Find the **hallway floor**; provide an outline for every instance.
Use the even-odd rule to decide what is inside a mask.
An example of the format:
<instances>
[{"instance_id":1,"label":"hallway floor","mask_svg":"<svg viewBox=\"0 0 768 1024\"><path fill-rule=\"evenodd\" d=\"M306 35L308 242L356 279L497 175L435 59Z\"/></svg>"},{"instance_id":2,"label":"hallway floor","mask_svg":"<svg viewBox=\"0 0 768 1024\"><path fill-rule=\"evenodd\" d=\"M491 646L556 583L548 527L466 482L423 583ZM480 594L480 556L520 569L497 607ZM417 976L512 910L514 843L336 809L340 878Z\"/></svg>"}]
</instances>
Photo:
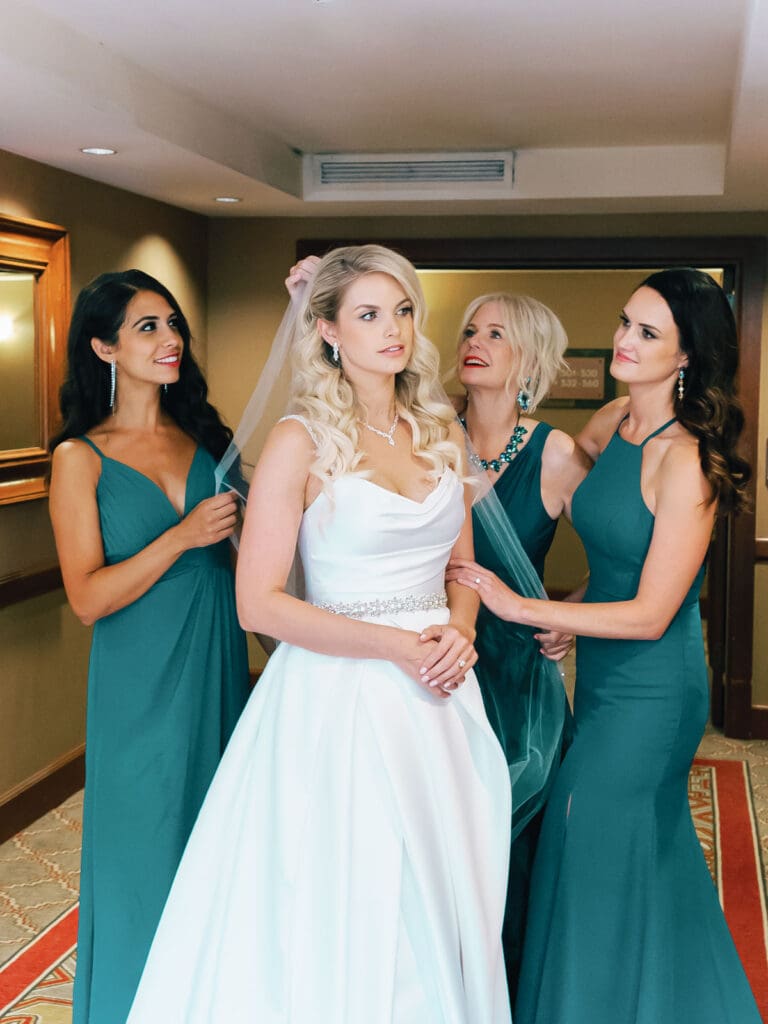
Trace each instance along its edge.
<instances>
[{"instance_id":1,"label":"hallway floor","mask_svg":"<svg viewBox=\"0 0 768 1024\"><path fill-rule=\"evenodd\" d=\"M82 826L82 793L78 793L24 831L0 846L0 963L5 962L77 898L79 874L80 841ZM707 758L745 759L749 764L762 851L763 869L767 884L766 865L768 861L768 741L746 741L727 739L710 727L704 737L699 750L700 756Z\"/></svg>"}]
</instances>

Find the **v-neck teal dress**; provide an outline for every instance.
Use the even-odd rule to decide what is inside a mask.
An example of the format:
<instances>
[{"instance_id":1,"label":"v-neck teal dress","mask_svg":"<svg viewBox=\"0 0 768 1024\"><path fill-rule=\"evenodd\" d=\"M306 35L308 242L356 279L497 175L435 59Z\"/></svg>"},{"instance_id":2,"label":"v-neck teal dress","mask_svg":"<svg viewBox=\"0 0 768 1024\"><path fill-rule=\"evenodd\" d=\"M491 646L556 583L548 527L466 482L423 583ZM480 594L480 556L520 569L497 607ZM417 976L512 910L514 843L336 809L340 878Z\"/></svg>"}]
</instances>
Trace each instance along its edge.
<instances>
[{"instance_id":1,"label":"v-neck teal dress","mask_svg":"<svg viewBox=\"0 0 768 1024\"><path fill-rule=\"evenodd\" d=\"M520 786L515 786L515 766L528 755L534 730L541 729L550 736L551 768L538 772L540 790L526 794L528 802L541 809L559 761L560 746L569 728L570 715L563 689L557 708L541 708L536 690L541 652L532 635L538 631L506 622L481 605L477 621L476 649L479 659L475 668L488 718L505 752L513 783L513 826L518 815L530 816L530 806L520 806ZM541 494L542 452L553 427L541 422L534 428L526 443L494 484L494 490L539 578L543 581L545 559L554 538L558 520L550 517L543 504ZM521 959L531 870L541 819L540 811L518 829L511 845L507 900L502 937L509 990L514 1000ZM475 512L472 518L476 561L514 588L515 583Z\"/></svg>"},{"instance_id":2,"label":"v-neck teal dress","mask_svg":"<svg viewBox=\"0 0 768 1024\"><path fill-rule=\"evenodd\" d=\"M515 1024L760 1024L760 1016L730 935L691 819L687 791L688 773L708 717L708 682L698 601L703 567L664 634L656 641L578 637L575 703L575 736L558 773L545 812L533 872ZM654 529L654 517L643 501L640 486L643 449L648 440L668 427L669 422L638 445L625 441L617 431L573 497L573 521L589 555L590 579L584 602L627 601L635 597Z\"/></svg>"},{"instance_id":3,"label":"v-neck teal dress","mask_svg":"<svg viewBox=\"0 0 768 1024\"><path fill-rule=\"evenodd\" d=\"M85 792L76 980L74 987L74 1024L121 1024L127 1016L161 911L190 832L224 748L250 692L245 637L237 621L228 541L186 551L144 595L130 605L98 621L94 626L88 680ZM180 520L164 491L142 473L104 455L89 438L83 438L103 460L97 495L106 564L114 564L131 557ZM214 493L214 458L200 446L194 456L186 483L185 514Z\"/></svg>"}]
</instances>

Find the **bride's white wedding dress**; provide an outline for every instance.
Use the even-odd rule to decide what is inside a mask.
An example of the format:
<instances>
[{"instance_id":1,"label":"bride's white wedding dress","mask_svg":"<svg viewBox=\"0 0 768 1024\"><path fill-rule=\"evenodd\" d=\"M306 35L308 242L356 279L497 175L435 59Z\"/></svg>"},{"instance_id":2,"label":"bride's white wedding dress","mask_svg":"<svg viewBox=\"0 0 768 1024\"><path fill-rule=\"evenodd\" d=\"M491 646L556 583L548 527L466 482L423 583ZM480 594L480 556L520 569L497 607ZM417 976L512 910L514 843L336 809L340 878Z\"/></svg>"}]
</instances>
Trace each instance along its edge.
<instances>
[{"instance_id":1,"label":"bride's white wedding dress","mask_svg":"<svg viewBox=\"0 0 768 1024\"><path fill-rule=\"evenodd\" d=\"M500 937L505 902L510 821L510 788L506 760L487 720L474 673L448 701L431 696L391 662L324 656L284 643L274 652L241 718L210 789L176 876L129 1018L129 1024L481 1024L510 1024L510 1015ZM446 562L464 520L463 487L449 470L423 502L415 502L355 475L341 477L304 512L299 539L309 601L344 613L417 631L449 619L442 595Z\"/></svg>"}]
</instances>

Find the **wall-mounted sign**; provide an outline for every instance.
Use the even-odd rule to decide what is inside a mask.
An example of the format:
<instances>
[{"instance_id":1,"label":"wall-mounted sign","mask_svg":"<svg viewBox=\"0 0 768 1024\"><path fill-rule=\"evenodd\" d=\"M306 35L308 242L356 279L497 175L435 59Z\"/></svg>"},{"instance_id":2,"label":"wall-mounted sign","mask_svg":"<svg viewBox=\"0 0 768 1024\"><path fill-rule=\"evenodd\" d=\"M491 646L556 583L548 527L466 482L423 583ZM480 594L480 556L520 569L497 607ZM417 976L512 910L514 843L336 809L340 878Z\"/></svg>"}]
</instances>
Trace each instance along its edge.
<instances>
[{"instance_id":1,"label":"wall-mounted sign","mask_svg":"<svg viewBox=\"0 0 768 1024\"><path fill-rule=\"evenodd\" d=\"M615 398L615 382L608 372L613 351L609 349L569 349L564 356L569 368L559 374L541 406L552 408L596 408Z\"/></svg>"}]
</instances>

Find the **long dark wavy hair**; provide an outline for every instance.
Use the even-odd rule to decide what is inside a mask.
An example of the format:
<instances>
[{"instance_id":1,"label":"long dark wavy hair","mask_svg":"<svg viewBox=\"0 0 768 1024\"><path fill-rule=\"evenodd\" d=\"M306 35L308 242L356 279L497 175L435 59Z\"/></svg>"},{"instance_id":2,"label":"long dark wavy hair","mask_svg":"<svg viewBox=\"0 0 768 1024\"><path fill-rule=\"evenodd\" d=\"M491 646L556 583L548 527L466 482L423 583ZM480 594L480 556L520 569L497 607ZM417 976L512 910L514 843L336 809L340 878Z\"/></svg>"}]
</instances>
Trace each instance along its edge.
<instances>
[{"instance_id":1,"label":"long dark wavy hair","mask_svg":"<svg viewBox=\"0 0 768 1024\"><path fill-rule=\"evenodd\" d=\"M91 348L91 339L95 337L110 345L117 344L119 331L124 323L128 304L139 291L153 292L166 300L176 314L179 333L184 342L178 381L159 391L161 405L183 431L218 459L223 455L232 437L232 432L222 421L217 411L207 400L208 387L202 373L190 350L191 332L180 306L170 291L156 279L140 270L104 273L93 280L79 294L74 307L68 336L66 377L59 393L63 426L50 442L51 451L64 440L82 435L107 418L111 411L109 405L110 365L99 358Z\"/></svg>"},{"instance_id":2,"label":"long dark wavy hair","mask_svg":"<svg viewBox=\"0 0 768 1024\"><path fill-rule=\"evenodd\" d=\"M683 399L678 397L676 380L673 390L674 411L678 420L697 440L702 470L712 488L713 500L717 501L719 514L741 511L747 504L746 488L751 476L751 466L735 451L744 423L744 415L736 397L734 380L738 366L738 344L736 324L730 304L722 288L707 273L691 268L674 268L652 274L640 285L652 288L667 302L679 332L680 348L689 357L685 373Z\"/></svg>"}]
</instances>

